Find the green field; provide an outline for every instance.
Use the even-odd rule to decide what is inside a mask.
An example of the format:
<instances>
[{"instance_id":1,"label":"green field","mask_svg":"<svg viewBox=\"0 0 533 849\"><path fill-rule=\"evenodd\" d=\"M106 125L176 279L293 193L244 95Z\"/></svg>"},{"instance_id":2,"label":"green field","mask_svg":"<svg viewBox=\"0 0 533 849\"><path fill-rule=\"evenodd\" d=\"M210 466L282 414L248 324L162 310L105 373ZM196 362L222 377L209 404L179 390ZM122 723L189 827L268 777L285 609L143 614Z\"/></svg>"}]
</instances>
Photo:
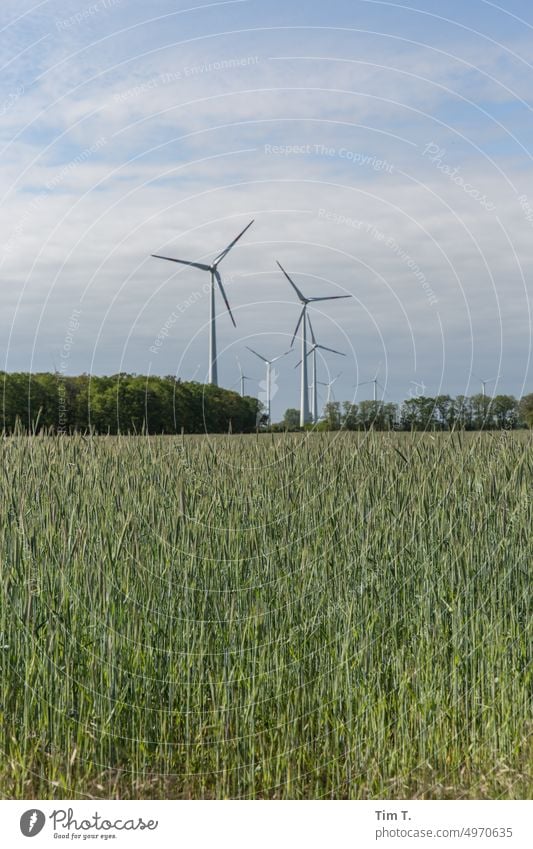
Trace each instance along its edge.
<instances>
[{"instance_id":1,"label":"green field","mask_svg":"<svg viewBox=\"0 0 533 849\"><path fill-rule=\"evenodd\" d=\"M533 524L533 458L531 434L431 435L343 433L212 437L15 437L2 439L0 658L0 795L4 798L227 798L525 798L531 795L531 532Z\"/></svg>"}]
</instances>

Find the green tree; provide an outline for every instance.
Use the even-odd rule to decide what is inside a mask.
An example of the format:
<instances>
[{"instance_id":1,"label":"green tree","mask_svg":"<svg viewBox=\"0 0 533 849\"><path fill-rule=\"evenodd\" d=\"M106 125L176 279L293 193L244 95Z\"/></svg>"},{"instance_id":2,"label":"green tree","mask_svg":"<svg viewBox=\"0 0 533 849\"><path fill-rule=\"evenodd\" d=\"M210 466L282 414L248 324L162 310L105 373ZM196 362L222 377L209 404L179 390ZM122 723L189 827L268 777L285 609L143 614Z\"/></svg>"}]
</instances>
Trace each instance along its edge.
<instances>
[{"instance_id":1,"label":"green tree","mask_svg":"<svg viewBox=\"0 0 533 849\"><path fill-rule=\"evenodd\" d=\"M376 427L380 402L369 400L364 400L360 402L358 410L358 426L364 430L369 430Z\"/></svg>"},{"instance_id":2,"label":"green tree","mask_svg":"<svg viewBox=\"0 0 533 849\"><path fill-rule=\"evenodd\" d=\"M440 395L435 397L434 408L434 415L435 421L441 429L446 430L453 428L454 418L454 406L452 398L448 395Z\"/></svg>"},{"instance_id":3,"label":"green tree","mask_svg":"<svg viewBox=\"0 0 533 849\"><path fill-rule=\"evenodd\" d=\"M341 409L340 402L332 401L325 403L323 415L324 421L328 430L336 431L341 429Z\"/></svg>"},{"instance_id":4,"label":"green tree","mask_svg":"<svg viewBox=\"0 0 533 849\"><path fill-rule=\"evenodd\" d=\"M3 428L12 433L18 421L27 432L36 429L51 429L64 433L91 429L99 433L173 433L183 431L191 433L214 432L249 432L254 430L261 405L256 399L250 397L242 398L236 393L218 387L182 382L170 377L145 376L123 373L111 376L95 377L84 375L76 377L45 373L32 375L25 373L3 374Z\"/></svg>"},{"instance_id":5,"label":"green tree","mask_svg":"<svg viewBox=\"0 0 533 849\"><path fill-rule=\"evenodd\" d=\"M343 410L341 420L341 427L346 430L353 431L357 430L358 426L358 408L357 404L345 401L343 404Z\"/></svg>"},{"instance_id":6,"label":"green tree","mask_svg":"<svg viewBox=\"0 0 533 849\"><path fill-rule=\"evenodd\" d=\"M520 421L523 421L529 428L533 428L533 392L522 397L519 404L519 415Z\"/></svg>"},{"instance_id":7,"label":"green tree","mask_svg":"<svg viewBox=\"0 0 533 849\"><path fill-rule=\"evenodd\" d=\"M471 396L470 400L472 419L472 426L474 430L491 429L492 423L492 413L491 408L492 404L492 400L489 396L479 393Z\"/></svg>"},{"instance_id":8,"label":"green tree","mask_svg":"<svg viewBox=\"0 0 533 849\"><path fill-rule=\"evenodd\" d=\"M518 419L518 403L516 397L509 395L497 395L492 400L491 410L494 424L498 429L515 429Z\"/></svg>"},{"instance_id":9,"label":"green tree","mask_svg":"<svg viewBox=\"0 0 533 849\"><path fill-rule=\"evenodd\" d=\"M440 425L440 421L436 411L435 398L424 396L417 396L406 400L402 405L401 416L402 428L410 430L431 430Z\"/></svg>"},{"instance_id":10,"label":"green tree","mask_svg":"<svg viewBox=\"0 0 533 849\"><path fill-rule=\"evenodd\" d=\"M472 409L470 399L466 396L460 395L454 400L453 407L453 425L457 428L466 430L470 430L473 426L472 421Z\"/></svg>"},{"instance_id":11,"label":"green tree","mask_svg":"<svg viewBox=\"0 0 533 849\"><path fill-rule=\"evenodd\" d=\"M298 409L294 408L288 408L285 412L283 417L282 422L283 429L291 431L299 428L300 422L300 414Z\"/></svg>"}]
</instances>

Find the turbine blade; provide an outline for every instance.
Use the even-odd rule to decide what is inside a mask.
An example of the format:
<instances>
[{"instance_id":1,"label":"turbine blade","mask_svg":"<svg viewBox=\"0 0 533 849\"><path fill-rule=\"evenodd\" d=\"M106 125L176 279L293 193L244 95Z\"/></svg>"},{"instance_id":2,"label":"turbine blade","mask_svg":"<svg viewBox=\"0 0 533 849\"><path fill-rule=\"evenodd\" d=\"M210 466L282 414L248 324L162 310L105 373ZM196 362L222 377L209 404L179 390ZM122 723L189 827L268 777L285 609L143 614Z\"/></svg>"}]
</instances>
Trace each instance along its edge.
<instances>
[{"instance_id":1,"label":"turbine blade","mask_svg":"<svg viewBox=\"0 0 533 849\"><path fill-rule=\"evenodd\" d=\"M155 258L159 258L170 261L208 271L210 270L210 266L206 264L197 262L186 261L179 259L169 257L160 255L150 255Z\"/></svg>"},{"instance_id":2,"label":"turbine blade","mask_svg":"<svg viewBox=\"0 0 533 849\"><path fill-rule=\"evenodd\" d=\"M305 313L305 304L304 307L301 312L294 332L291 343L291 348L293 347L296 336L301 323Z\"/></svg>"},{"instance_id":3,"label":"turbine blade","mask_svg":"<svg viewBox=\"0 0 533 849\"><path fill-rule=\"evenodd\" d=\"M289 349L271 360L270 362L273 363L282 358L288 354L291 353L291 349Z\"/></svg>"},{"instance_id":4,"label":"turbine blade","mask_svg":"<svg viewBox=\"0 0 533 849\"><path fill-rule=\"evenodd\" d=\"M214 274L223 297L234 327L236 327L236 323L234 318L223 286L221 277L218 271L215 268Z\"/></svg>"},{"instance_id":5,"label":"turbine blade","mask_svg":"<svg viewBox=\"0 0 533 849\"><path fill-rule=\"evenodd\" d=\"M254 218L239 234L221 253L219 253L213 262L213 265L217 265L228 253L254 222Z\"/></svg>"},{"instance_id":6,"label":"turbine blade","mask_svg":"<svg viewBox=\"0 0 533 849\"><path fill-rule=\"evenodd\" d=\"M266 363L270 362L269 361L257 352L249 347L250 346L246 346L249 351L253 353L264 362Z\"/></svg>"},{"instance_id":7,"label":"turbine blade","mask_svg":"<svg viewBox=\"0 0 533 849\"><path fill-rule=\"evenodd\" d=\"M319 344L317 344L316 347L322 350L328 351L342 356L347 356L344 353Z\"/></svg>"},{"instance_id":8,"label":"turbine blade","mask_svg":"<svg viewBox=\"0 0 533 849\"><path fill-rule=\"evenodd\" d=\"M321 347L317 345L315 345L309 349L306 354L306 358L310 356L317 347ZM294 368L297 368L302 362L301 358Z\"/></svg>"},{"instance_id":9,"label":"turbine blade","mask_svg":"<svg viewBox=\"0 0 533 849\"><path fill-rule=\"evenodd\" d=\"M296 292L299 299L303 304L307 303L308 299L306 299L298 288L285 270L278 261L276 261L279 267L289 282Z\"/></svg>"},{"instance_id":10,"label":"turbine blade","mask_svg":"<svg viewBox=\"0 0 533 849\"><path fill-rule=\"evenodd\" d=\"M309 329L310 329L311 337L312 342L313 346L317 347L316 339L314 335L313 329L311 321L309 314L307 317Z\"/></svg>"},{"instance_id":11,"label":"turbine blade","mask_svg":"<svg viewBox=\"0 0 533 849\"><path fill-rule=\"evenodd\" d=\"M353 296L349 295L346 295L342 296L335 296L321 297L317 297L307 298L308 302L326 301L328 300L341 299L350 298Z\"/></svg>"}]
</instances>

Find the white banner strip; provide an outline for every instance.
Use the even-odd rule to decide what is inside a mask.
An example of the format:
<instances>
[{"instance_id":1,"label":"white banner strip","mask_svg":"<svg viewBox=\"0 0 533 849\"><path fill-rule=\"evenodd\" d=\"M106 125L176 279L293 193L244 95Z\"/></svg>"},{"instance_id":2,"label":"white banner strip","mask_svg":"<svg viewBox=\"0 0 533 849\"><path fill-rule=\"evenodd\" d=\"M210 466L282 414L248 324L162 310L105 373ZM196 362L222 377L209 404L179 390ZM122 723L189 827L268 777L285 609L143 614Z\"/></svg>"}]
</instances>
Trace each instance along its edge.
<instances>
[{"instance_id":1,"label":"white banner strip","mask_svg":"<svg viewBox=\"0 0 533 849\"><path fill-rule=\"evenodd\" d=\"M1 845L7 847L56 847L67 844L127 847L172 847L232 849L286 849L320 849L332 847L408 847L412 849L447 849L453 847L493 847L497 849L529 849L533 846L533 803L525 801L190 801L30 801L0 801L2 825Z\"/></svg>"}]
</instances>

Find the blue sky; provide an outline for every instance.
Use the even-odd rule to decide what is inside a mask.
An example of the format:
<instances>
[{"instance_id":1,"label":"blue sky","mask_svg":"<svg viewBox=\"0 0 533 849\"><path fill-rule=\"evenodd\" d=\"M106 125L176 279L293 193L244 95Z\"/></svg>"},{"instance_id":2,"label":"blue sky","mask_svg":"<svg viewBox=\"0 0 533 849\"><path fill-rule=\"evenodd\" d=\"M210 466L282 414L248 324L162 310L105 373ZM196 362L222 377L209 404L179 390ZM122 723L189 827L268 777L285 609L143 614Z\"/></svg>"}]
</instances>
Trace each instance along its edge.
<instances>
[{"instance_id":1,"label":"blue sky","mask_svg":"<svg viewBox=\"0 0 533 849\"><path fill-rule=\"evenodd\" d=\"M128 2L121 0L28 3L2 0L1 156L2 186L0 256L3 284L0 317L5 369L174 374L201 379L206 375L208 302L201 273L149 258L159 252L192 259L213 257L253 216L255 224L221 266L238 326L234 329L219 300L220 383L230 387L238 380L237 356L248 374L263 377L246 345L273 356L287 348L298 316L298 305L274 262L278 258L307 294L352 294L352 300L322 305L312 319L319 343L347 352L344 359L329 356L320 363L321 380L343 373L335 385L336 398L360 400L371 395L371 386L353 387L378 373L388 401L419 392L477 392L480 377L494 378L493 389L518 395L532 390L530 305L533 222L532 136L533 10L525 3L390 2L272 3ZM274 418L298 402L297 353L280 362L273 405ZM62 354L74 309L80 318L67 358Z\"/></svg>"}]
</instances>

